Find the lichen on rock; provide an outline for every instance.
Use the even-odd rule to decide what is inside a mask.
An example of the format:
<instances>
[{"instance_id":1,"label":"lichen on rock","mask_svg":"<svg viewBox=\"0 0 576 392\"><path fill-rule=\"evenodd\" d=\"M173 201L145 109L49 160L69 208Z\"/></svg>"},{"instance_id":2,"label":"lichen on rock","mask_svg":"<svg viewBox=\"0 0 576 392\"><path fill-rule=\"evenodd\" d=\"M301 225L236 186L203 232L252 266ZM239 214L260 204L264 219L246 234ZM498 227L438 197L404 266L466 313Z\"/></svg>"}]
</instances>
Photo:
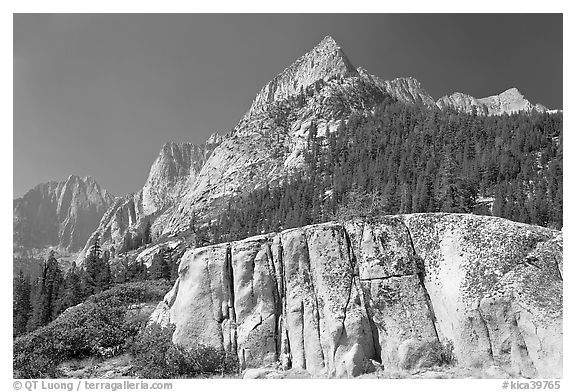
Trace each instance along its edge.
<instances>
[{"instance_id":1,"label":"lichen on rock","mask_svg":"<svg viewBox=\"0 0 576 392\"><path fill-rule=\"evenodd\" d=\"M152 320L175 323L174 341L185 346L201 343L236 352L244 369L271 366L305 370L315 376L355 376L375 368L373 360L385 369L419 369L451 361L462 366L496 366L514 376L547 378L561 376L562 352L562 241L560 232L492 217L457 214L411 214L383 217L371 222L353 221L345 224L330 222L187 251L182 258L177 285L159 305Z\"/></svg>"}]
</instances>

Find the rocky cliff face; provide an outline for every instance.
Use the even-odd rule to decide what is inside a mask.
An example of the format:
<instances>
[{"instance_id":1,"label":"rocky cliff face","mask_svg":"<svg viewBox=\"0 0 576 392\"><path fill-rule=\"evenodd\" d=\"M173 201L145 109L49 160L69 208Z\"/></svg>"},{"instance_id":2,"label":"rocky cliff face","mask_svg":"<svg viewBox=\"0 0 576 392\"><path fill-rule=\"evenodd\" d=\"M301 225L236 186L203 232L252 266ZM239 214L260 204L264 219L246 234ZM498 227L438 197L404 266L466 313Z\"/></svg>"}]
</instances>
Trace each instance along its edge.
<instances>
[{"instance_id":1,"label":"rocky cliff face","mask_svg":"<svg viewBox=\"0 0 576 392\"><path fill-rule=\"evenodd\" d=\"M352 65L342 50L331 37L326 37L322 42L277 76L260 91L250 109L224 142L217 147L201 169L194 183L183 196L163 231L164 235L174 235L186 229L192 212L199 212L204 215L216 212L228 198L267 185L274 185L303 164L303 151L308 148L308 138L311 128L316 127L318 138L323 138L328 132L332 132L354 112L360 113L371 109L386 98L388 94L372 82L361 76Z\"/></svg>"},{"instance_id":2,"label":"rocky cliff face","mask_svg":"<svg viewBox=\"0 0 576 392\"><path fill-rule=\"evenodd\" d=\"M200 171L194 182L183 195L181 202L163 221L167 223L162 232L169 237L185 230L193 211L204 215L217 212L229 198L266 185L274 186L288 174L298 169L303 162L303 153L308 147L308 138L311 128L316 127L320 142L327 133L335 131L342 122L346 122L352 113L362 114L389 97L405 103L438 109L438 105L415 78L400 78L389 81L370 74L362 68L355 69L338 44L330 37L326 37L322 42L287 68L263 88L256 97L250 109L230 134L229 138L217 147ZM470 96L462 110L467 110L476 105L481 109L479 114L493 115L514 110L531 110L532 106L513 88L499 96L477 100Z\"/></svg>"},{"instance_id":3,"label":"rocky cliff face","mask_svg":"<svg viewBox=\"0 0 576 392\"><path fill-rule=\"evenodd\" d=\"M309 86L320 80L327 80L332 78L352 76L357 75L357 71L348 59L340 47L331 36L327 36L315 47L296 61L273 79L267 85L263 87L254 100L252 105L245 117L249 117L256 113L267 109L269 104L287 99L288 97L296 95L300 93Z\"/></svg>"},{"instance_id":4,"label":"rocky cliff face","mask_svg":"<svg viewBox=\"0 0 576 392\"><path fill-rule=\"evenodd\" d=\"M423 106L432 109L436 109L437 105L432 97L422 86L420 82L414 78L410 77L402 78L398 78L391 80L385 80L382 78L369 74L364 68L359 68L358 71L362 76L379 87L400 102L413 105Z\"/></svg>"},{"instance_id":5,"label":"rocky cliff face","mask_svg":"<svg viewBox=\"0 0 576 392\"><path fill-rule=\"evenodd\" d=\"M206 146L197 146L190 143L186 143L178 144L173 142L169 142L164 145L158 157L153 164L146 182L142 189L142 201L143 213L147 215L152 214L161 209L165 206L174 204L185 189L191 186L207 157L211 153L211 149Z\"/></svg>"},{"instance_id":6,"label":"rocky cliff face","mask_svg":"<svg viewBox=\"0 0 576 392\"><path fill-rule=\"evenodd\" d=\"M214 150L226 138L215 133L202 146L197 146L190 143L179 143L169 142L165 144L151 167L148 178L142 189L134 194L130 194L116 200L105 213L90 237L84 244L84 249L80 254L78 259L80 263L95 234L99 233L102 243L107 247L113 246L117 249L121 248L127 236L134 236L142 229L148 219L150 222L154 233L161 232L162 228L166 223L165 218L179 202L186 191L192 187L201 169Z\"/></svg>"},{"instance_id":7,"label":"rocky cliff face","mask_svg":"<svg viewBox=\"0 0 576 392\"><path fill-rule=\"evenodd\" d=\"M142 190L135 194L126 196L108 211L98 230L106 243L119 245L130 229L134 232L143 225L145 219L153 220L153 231L166 236L173 236L186 230L192 214L209 215L217 212L229 198L266 185L273 186L302 165L310 131L314 126L320 139L332 132L354 112L359 113L370 110L389 95L404 102L431 106L435 103L415 79L409 78L385 81L355 68L337 43L330 37L326 37L315 47L279 74L258 93L250 109L227 137L214 137L203 146L167 144L151 169L149 178Z\"/></svg>"},{"instance_id":8,"label":"rocky cliff face","mask_svg":"<svg viewBox=\"0 0 576 392\"><path fill-rule=\"evenodd\" d=\"M523 96L517 88L511 88L497 95L478 99L466 94L459 93L455 93L449 96L445 96L439 99L436 103L438 107L442 109L448 107L468 113L472 113L475 109L478 115L495 115L510 114L524 111L529 112L533 110L540 112L546 112L547 108L540 104L534 105Z\"/></svg>"},{"instance_id":9,"label":"rocky cliff face","mask_svg":"<svg viewBox=\"0 0 576 392\"><path fill-rule=\"evenodd\" d=\"M213 246L188 250L181 258L178 281L150 317L153 322L176 324L173 342L189 347L201 343L236 352L243 367L256 367L280 361L285 368L300 368L316 375L354 376L370 370L375 360L390 369L432 366L451 356L461 366L498 366L514 377L554 378L562 375L562 234L554 230L520 224L499 218L458 214L415 214L383 217L376 222L325 223Z\"/></svg>"},{"instance_id":10,"label":"rocky cliff face","mask_svg":"<svg viewBox=\"0 0 576 392\"><path fill-rule=\"evenodd\" d=\"M13 201L13 235L14 255L20 255L28 251L41 250L47 247L52 247L67 251L76 251L82 248L90 235L96 228L100 220L108 208L114 202L114 197L98 185L92 177L81 178L72 174L67 180L58 182L54 181L38 185L23 196Z\"/></svg>"},{"instance_id":11,"label":"rocky cliff face","mask_svg":"<svg viewBox=\"0 0 576 392\"><path fill-rule=\"evenodd\" d=\"M476 106L485 114L495 114L501 111L529 107L517 94L501 94L498 98L479 100L463 95L442 98L437 104L415 78L400 78L388 81L370 74L361 68L355 68L337 43L330 37L326 37L315 47L292 64L261 89L247 112L234 129L223 137L215 135L202 146L170 143L166 144L151 169L147 182L139 192L124 197L112 206L97 229L106 245L120 246L127 235L141 230L147 220L152 221L154 233L168 237L177 236L188 229L192 215L213 216L233 197L267 185L274 186L303 165L304 152L308 149L310 130L315 129L319 144L329 132L333 132L353 114L362 114L369 111L388 98L433 109L452 105L467 111Z\"/></svg>"}]
</instances>

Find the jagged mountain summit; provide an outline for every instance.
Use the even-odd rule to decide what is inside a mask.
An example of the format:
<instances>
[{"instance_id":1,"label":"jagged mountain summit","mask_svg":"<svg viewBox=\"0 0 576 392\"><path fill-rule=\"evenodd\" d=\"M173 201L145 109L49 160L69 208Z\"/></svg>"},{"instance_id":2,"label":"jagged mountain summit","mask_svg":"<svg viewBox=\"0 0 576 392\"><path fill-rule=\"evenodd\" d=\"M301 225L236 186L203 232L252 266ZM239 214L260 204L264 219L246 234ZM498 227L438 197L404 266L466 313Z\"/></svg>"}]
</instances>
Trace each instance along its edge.
<instances>
[{"instance_id":1,"label":"jagged mountain summit","mask_svg":"<svg viewBox=\"0 0 576 392\"><path fill-rule=\"evenodd\" d=\"M251 107L231 133L230 137L216 148L200 172L193 187L188 190L164 230L164 235L174 235L187 229L190 215L195 211L215 211L223 205L224 200L260 187L277 183L287 175L298 170L304 162L304 150L308 148L308 138L312 127L316 130L318 136L322 138L329 132L333 132L354 113L367 112L390 96L385 90L360 74L337 43L330 37L326 37L314 48L300 58L278 75L259 92Z\"/></svg>"},{"instance_id":2,"label":"jagged mountain summit","mask_svg":"<svg viewBox=\"0 0 576 392\"><path fill-rule=\"evenodd\" d=\"M300 93L307 87L320 80L357 75L357 71L340 47L332 37L326 36L319 44L292 64L263 87L254 100L250 109L245 116L249 117L259 111L265 110L269 104L282 100Z\"/></svg>"},{"instance_id":3,"label":"jagged mountain summit","mask_svg":"<svg viewBox=\"0 0 576 392\"><path fill-rule=\"evenodd\" d=\"M277 75L258 92L249 109L234 128L224 136L214 135L203 145L167 143L152 166L148 180L141 190L118 199L105 214L97 230L105 245L120 249L150 221L155 237L172 237L184 234L189 229L192 217L215 217L221 209L226 208L227 201L258 188L277 185L287 176L304 166L304 153L309 147L309 136L312 129L320 142L348 121L351 115L361 115L369 113L379 104L387 100L395 100L412 105L419 105L434 110L449 105L463 111L474 105L485 109L483 114L492 115L522 108L529 111L533 107L516 90L494 97L477 100L472 97L452 100L444 98L436 102L417 80L410 77L385 80L353 65L337 42L328 35L316 46ZM467 104L458 106L461 101Z\"/></svg>"},{"instance_id":4,"label":"jagged mountain summit","mask_svg":"<svg viewBox=\"0 0 576 392\"><path fill-rule=\"evenodd\" d=\"M117 199L106 212L88 240L79 256L78 261L81 262L96 232L103 243L121 250L129 240L135 237L147 221L151 223L155 232L162 231L156 227L163 225L165 217L170 215L174 206L178 203L182 196L194 183L197 176L207 159L215 148L226 138L215 132L203 145L198 146L191 143L182 143L168 142L162 148L158 156L152 165L147 180L140 191L126 195Z\"/></svg>"},{"instance_id":5,"label":"jagged mountain summit","mask_svg":"<svg viewBox=\"0 0 576 392\"><path fill-rule=\"evenodd\" d=\"M155 236L173 236L186 230L193 213L206 214L215 207L222 206L225 199L262 186L280 181L286 174L298 169L303 163L303 152L307 145L308 132L313 122L321 135L334 129L354 111L368 110L385 98L386 94L382 89L362 78L341 49L332 38L326 37L322 42L277 76L260 91L249 110L234 129L224 136L214 135L202 146L168 143L152 166L148 180L141 190L118 199L105 215L96 231L105 245L122 249L128 238L135 235L150 220Z\"/></svg>"},{"instance_id":6,"label":"jagged mountain summit","mask_svg":"<svg viewBox=\"0 0 576 392\"><path fill-rule=\"evenodd\" d=\"M471 114L475 110L477 114L491 116L495 115L510 114L524 111L529 112L534 110L538 112L545 112L549 109L540 104L533 104L524 97L517 88L511 88L499 94L478 99L469 95L457 92L449 96L441 97L436 103L439 108L443 109L448 107Z\"/></svg>"},{"instance_id":7,"label":"jagged mountain summit","mask_svg":"<svg viewBox=\"0 0 576 392\"><path fill-rule=\"evenodd\" d=\"M245 376L295 370L321 377L354 377L366 372L418 372L457 367L480 370L493 377L562 377L563 232L550 228L552 213L529 225L494 216L476 215L475 203L501 185L516 184L487 180L482 193L461 179L512 172L538 172L543 180L533 185L539 193L556 193L549 204L562 213L562 116L481 118L440 111L441 106L487 116L544 108L530 104L515 88L497 96L479 99L460 93L435 101L417 80L410 77L385 80L354 66L331 36L326 38L263 87L235 128L223 135L215 133L203 144L167 142L161 149L141 190L115 199L89 178L70 177L66 182L42 184L14 203L15 248L55 246L80 253L70 256L81 263L95 236L110 256L110 271L116 281L142 278L144 263L153 278L170 276L176 282L151 314L149 322L175 326L171 342L185 348L204 346L233 354ZM535 146L522 155L511 155L506 163L513 170L498 170L501 154L522 149L518 141ZM503 210L508 193L506 189L491 201ZM92 352L116 352L117 342L113 342ZM548 200L542 196L531 210L539 214ZM549 186L545 170L560 174L551 177L559 186ZM498 215L496 207L484 207L477 213ZM142 316L148 303L128 307ZM532 125L509 132L521 119ZM408 213L442 209L451 213ZM542 158L543 147L550 147L549 158ZM458 172L461 161L471 170ZM484 132L494 122L493 132ZM112 291L127 291L117 285ZM526 139L515 137L526 131ZM368 188L368 180L379 186Z\"/></svg>"},{"instance_id":8,"label":"jagged mountain summit","mask_svg":"<svg viewBox=\"0 0 576 392\"><path fill-rule=\"evenodd\" d=\"M419 81L412 77L397 78L390 81L374 75L369 74L364 68L358 68L359 73L373 83L377 85L397 100L408 104L419 105L432 109L437 107L435 102L431 95L424 89Z\"/></svg>"},{"instance_id":9,"label":"jagged mountain summit","mask_svg":"<svg viewBox=\"0 0 576 392\"><path fill-rule=\"evenodd\" d=\"M49 247L69 252L73 252L82 248L89 237L97 227L103 215L114 202L114 196L104 189L90 176L82 178L71 174L66 181L55 181L39 184L23 196L13 201L13 243L15 256L24 255L29 251L36 250L40 252Z\"/></svg>"}]
</instances>

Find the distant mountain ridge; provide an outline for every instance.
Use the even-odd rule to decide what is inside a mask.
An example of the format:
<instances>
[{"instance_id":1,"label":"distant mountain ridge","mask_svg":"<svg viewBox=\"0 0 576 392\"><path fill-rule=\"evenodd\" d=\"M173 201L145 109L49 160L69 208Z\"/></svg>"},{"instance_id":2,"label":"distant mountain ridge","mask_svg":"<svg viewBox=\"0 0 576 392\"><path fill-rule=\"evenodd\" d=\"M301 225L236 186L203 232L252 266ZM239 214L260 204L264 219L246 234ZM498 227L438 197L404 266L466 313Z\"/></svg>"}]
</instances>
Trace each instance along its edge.
<instances>
[{"instance_id":1,"label":"distant mountain ridge","mask_svg":"<svg viewBox=\"0 0 576 392\"><path fill-rule=\"evenodd\" d=\"M176 236L188 229L193 215L207 216L226 206L226 201L233 197L264 186L273 186L302 166L311 130L320 138L334 132L354 114L366 113L385 100L390 99L435 110L449 108L470 113L474 109L481 115L496 115L518 111L546 111L545 106L532 104L515 88L494 96L478 99L465 94L457 93L435 100L415 78L409 77L386 80L354 66L337 42L328 36L276 76L257 93L249 109L233 130L224 135L214 134L202 145L169 142L164 145L151 167L147 181L139 191L109 201L98 223L89 225L92 229L82 247L75 238L71 249L87 249L92 237L98 232L104 245L121 249L128 239L141 231L146 223L150 221L155 238Z\"/></svg>"},{"instance_id":2,"label":"distant mountain ridge","mask_svg":"<svg viewBox=\"0 0 576 392\"><path fill-rule=\"evenodd\" d=\"M116 249L121 249L127 237L134 238L148 220L153 225L153 229L157 232L161 230L155 227L162 223L164 216L170 213L171 209L176 205L186 190L193 185L200 170L214 149L223 141L225 137L215 133L202 145L198 146L191 143L183 143L167 142L162 148L158 156L152 165L148 178L141 190L117 199L104 215L85 245L83 250L80 254L79 260L80 262L96 232L100 237L101 242L115 245Z\"/></svg>"},{"instance_id":3,"label":"distant mountain ridge","mask_svg":"<svg viewBox=\"0 0 576 392\"><path fill-rule=\"evenodd\" d=\"M303 163L303 151L308 148L307 141L311 128L315 127L320 137L334 131L354 112L370 110L376 104L389 97L410 105L418 105L433 109L449 106L457 110L467 111L471 105L481 108L480 113L490 115L519 110L541 110L540 106L532 105L515 89L513 94L500 94L498 99L469 100L472 104L461 106L458 101L446 98L436 101L415 78L410 77L385 80L353 65L337 42L328 36L276 76L257 93L249 109L235 128L224 137L212 136L203 147L195 147L167 143L150 171L150 177L141 191L124 197L106 215L98 229L104 241L121 248L127 232L133 234L142 229L145 220L150 219L156 236L174 236L187 230L192 216L196 214L205 215L223 207L229 198L262 186L278 183L286 175L297 170ZM189 162L186 149L191 149Z\"/></svg>"},{"instance_id":4,"label":"distant mountain ridge","mask_svg":"<svg viewBox=\"0 0 576 392\"><path fill-rule=\"evenodd\" d=\"M82 248L89 237L98 226L99 221L115 199L107 190L103 188L90 176L82 178L76 175L70 175L66 181L52 181L38 185L28 192L24 196L13 200L13 241L15 250L41 249L51 247L67 251L76 251Z\"/></svg>"},{"instance_id":5,"label":"distant mountain ridge","mask_svg":"<svg viewBox=\"0 0 576 392\"><path fill-rule=\"evenodd\" d=\"M499 94L483 98L476 98L469 95L457 92L449 96L442 97L435 103L440 109L451 108L468 113L472 113L475 110L477 114L491 116L495 115L510 114L517 112L529 112L534 110L538 112L545 112L549 110L541 104L533 104L524 97L517 88L511 88Z\"/></svg>"}]
</instances>

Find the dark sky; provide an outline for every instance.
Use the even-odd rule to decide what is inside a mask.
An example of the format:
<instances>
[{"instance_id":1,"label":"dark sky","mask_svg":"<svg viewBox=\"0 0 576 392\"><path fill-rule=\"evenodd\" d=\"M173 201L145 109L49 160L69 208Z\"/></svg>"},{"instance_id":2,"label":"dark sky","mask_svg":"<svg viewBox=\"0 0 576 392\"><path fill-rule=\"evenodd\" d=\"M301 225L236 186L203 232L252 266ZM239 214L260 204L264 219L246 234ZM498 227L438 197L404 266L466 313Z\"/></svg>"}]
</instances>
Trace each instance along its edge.
<instances>
[{"instance_id":1,"label":"dark sky","mask_svg":"<svg viewBox=\"0 0 576 392\"><path fill-rule=\"evenodd\" d=\"M159 14L131 15L122 14L46 15L16 14L14 18L14 197L19 197L39 182L65 179L70 174L93 175L100 184L117 196L136 191L144 184L151 164L166 141L201 143L214 131L226 132L235 126L263 85L329 34L339 43L353 64L385 78L414 76L434 98L457 91L480 97L495 94L515 86L533 103L539 102L550 108L562 108L562 14L556 14L466 14L366 14L304 15L300 14L252 15Z\"/></svg>"}]
</instances>

